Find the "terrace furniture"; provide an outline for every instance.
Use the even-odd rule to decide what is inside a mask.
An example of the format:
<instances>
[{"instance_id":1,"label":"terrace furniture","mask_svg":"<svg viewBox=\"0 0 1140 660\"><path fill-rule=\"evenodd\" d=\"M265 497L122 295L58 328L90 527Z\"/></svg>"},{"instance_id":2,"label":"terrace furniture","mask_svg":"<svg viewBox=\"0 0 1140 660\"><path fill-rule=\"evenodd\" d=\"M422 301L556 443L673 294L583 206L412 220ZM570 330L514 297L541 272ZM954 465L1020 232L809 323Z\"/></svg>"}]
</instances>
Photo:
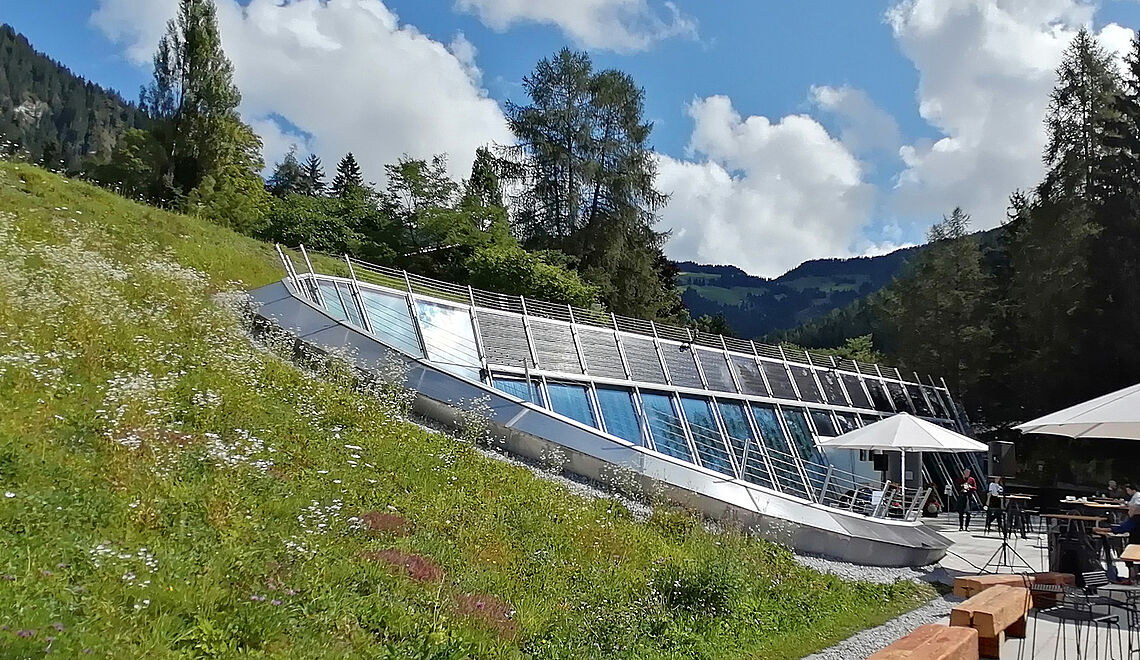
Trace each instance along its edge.
<instances>
[{"instance_id":1,"label":"terrace furniture","mask_svg":"<svg viewBox=\"0 0 1140 660\"><path fill-rule=\"evenodd\" d=\"M1026 634L1026 618L1031 605L1031 597L1028 588L1011 586L1003 584L995 584L953 608L950 617L950 626L955 627L969 627L978 631L978 647L980 658L999 658L1002 645L1007 637L1024 638Z\"/></svg>"},{"instance_id":2,"label":"terrace furniture","mask_svg":"<svg viewBox=\"0 0 1140 660\"><path fill-rule=\"evenodd\" d=\"M1073 574L1044 572L1026 575L1022 574L988 574L969 576L961 576L954 579L953 594L958 597L969 598L995 585L1002 585L1020 587L1041 585L1048 588L1040 589L1043 595L1060 593L1066 585L1071 586L1077 584ZM1035 591L1035 602L1037 602L1037 595ZM1046 597L1046 602L1053 603Z\"/></svg>"},{"instance_id":3,"label":"terrace furniture","mask_svg":"<svg viewBox=\"0 0 1140 660\"><path fill-rule=\"evenodd\" d=\"M885 648L870 656L869 660L979 660L978 635L976 629L964 627L949 627L938 624L924 625Z\"/></svg>"}]
</instances>

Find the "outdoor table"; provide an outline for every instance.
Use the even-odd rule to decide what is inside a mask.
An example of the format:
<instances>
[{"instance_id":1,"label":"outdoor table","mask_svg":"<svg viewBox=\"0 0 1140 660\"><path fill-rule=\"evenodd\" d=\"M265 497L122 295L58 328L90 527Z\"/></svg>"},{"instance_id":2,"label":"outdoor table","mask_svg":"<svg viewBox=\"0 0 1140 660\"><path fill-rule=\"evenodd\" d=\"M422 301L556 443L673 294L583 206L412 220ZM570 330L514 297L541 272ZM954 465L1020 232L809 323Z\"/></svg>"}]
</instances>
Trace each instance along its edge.
<instances>
[{"instance_id":1,"label":"outdoor table","mask_svg":"<svg viewBox=\"0 0 1140 660\"><path fill-rule=\"evenodd\" d=\"M1083 508L1091 510L1094 513L1104 513L1114 524L1119 523L1128 510L1128 506L1121 504L1110 504L1095 502L1084 502L1079 505Z\"/></svg>"},{"instance_id":2,"label":"outdoor table","mask_svg":"<svg viewBox=\"0 0 1140 660\"><path fill-rule=\"evenodd\" d=\"M1105 561L1107 566L1111 566L1114 560L1114 547L1113 540L1127 539L1130 536L1126 533L1113 533L1110 528L1105 528L1095 527L1091 530L1091 534L1099 536L1102 538ZM1122 551L1127 542L1122 542L1119 547Z\"/></svg>"},{"instance_id":3,"label":"outdoor table","mask_svg":"<svg viewBox=\"0 0 1140 660\"><path fill-rule=\"evenodd\" d=\"M1015 526L1019 529L1021 539L1027 539L1027 524L1026 515L1023 508L1027 502L1032 501L1032 497L1027 495L1013 494L1002 495L1002 505L1005 510L1005 528L1004 533L1007 534L1013 530Z\"/></svg>"}]
</instances>

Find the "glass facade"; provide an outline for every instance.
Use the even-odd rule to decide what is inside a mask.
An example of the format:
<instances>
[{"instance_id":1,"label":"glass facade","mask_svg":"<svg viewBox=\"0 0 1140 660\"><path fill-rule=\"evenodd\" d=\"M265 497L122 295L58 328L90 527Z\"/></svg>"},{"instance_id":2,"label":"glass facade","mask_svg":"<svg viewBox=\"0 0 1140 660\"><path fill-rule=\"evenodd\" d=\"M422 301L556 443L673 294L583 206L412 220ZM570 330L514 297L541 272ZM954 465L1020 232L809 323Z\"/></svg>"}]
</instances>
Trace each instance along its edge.
<instances>
[{"instance_id":1,"label":"glass facade","mask_svg":"<svg viewBox=\"0 0 1140 660\"><path fill-rule=\"evenodd\" d=\"M655 447L658 452L693 463L693 457L688 445L683 426L675 408L672 396L666 394L643 392L641 397L647 420L648 425Z\"/></svg>"},{"instance_id":2,"label":"glass facade","mask_svg":"<svg viewBox=\"0 0 1140 660\"><path fill-rule=\"evenodd\" d=\"M421 300L416 301L421 331L427 350L427 358L447 370L462 376L480 381L479 375L481 363L468 309L436 304Z\"/></svg>"},{"instance_id":3,"label":"glass facade","mask_svg":"<svg viewBox=\"0 0 1140 660\"><path fill-rule=\"evenodd\" d=\"M556 382L547 382L547 393L553 411L587 425L598 427L589 398L587 387L580 385Z\"/></svg>"},{"instance_id":4,"label":"glass facade","mask_svg":"<svg viewBox=\"0 0 1140 660\"><path fill-rule=\"evenodd\" d=\"M726 449L725 441L713 416L712 406L708 399L686 396L682 396L681 402L701 465L725 474L735 475L735 471Z\"/></svg>"},{"instance_id":5,"label":"glass facade","mask_svg":"<svg viewBox=\"0 0 1140 660\"><path fill-rule=\"evenodd\" d=\"M610 434L639 445L646 446L631 391L623 388L598 386L596 390L597 400L606 429Z\"/></svg>"},{"instance_id":6,"label":"glass facade","mask_svg":"<svg viewBox=\"0 0 1140 660\"><path fill-rule=\"evenodd\" d=\"M817 495L828 466L876 480L872 462L849 450L821 450L816 438L842 435L897 411L912 411L955 429L952 398L939 386L881 378L877 369L853 371L860 366L833 362L831 368L785 363L772 351L726 344L723 350L661 341L661 351L643 329L622 320L616 335L603 319L596 327L581 325L574 335L566 324L558 325L561 335L550 333L551 322L530 317L530 326L541 338L524 332L523 318L506 310L476 308L476 324L472 324L472 309L452 301L417 299L415 316L408 307L408 295L365 284L356 298L351 283L319 278L317 282L328 316L364 328L360 302L377 338L408 355L425 358L437 367L474 380L488 380L482 357L495 374L490 381L497 389L627 441L726 475L809 499ZM936 479L978 462L972 456L938 458ZM671 383L665 382L662 360L668 364ZM631 366L632 382L628 381L622 358ZM777 399L779 403L744 399L748 397ZM538 364L529 358L531 350L539 350ZM861 408L859 413L831 408ZM700 373L707 382L707 388L700 386ZM705 390L700 396L685 388Z\"/></svg>"}]
</instances>

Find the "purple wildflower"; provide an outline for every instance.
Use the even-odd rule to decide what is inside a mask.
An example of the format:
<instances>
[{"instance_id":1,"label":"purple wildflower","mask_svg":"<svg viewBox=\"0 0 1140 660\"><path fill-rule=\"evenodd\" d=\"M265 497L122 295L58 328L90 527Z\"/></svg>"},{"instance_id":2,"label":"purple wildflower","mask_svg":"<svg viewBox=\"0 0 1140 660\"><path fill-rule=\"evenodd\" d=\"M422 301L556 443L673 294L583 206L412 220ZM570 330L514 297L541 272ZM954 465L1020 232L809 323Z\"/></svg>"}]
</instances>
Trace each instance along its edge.
<instances>
[{"instance_id":1,"label":"purple wildflower","mask_svg":"<svg viewBox=\"0 0 1140 660\"><path fill-rule=\"evenodd\" d=\"M52 628L58 632L62 632L64 629L64 624L61 622L55 622L51 624Z\"/></svg>"},{"instance_id":2,"label":"purple wildflower","mask_svg":"<svg viewBox=\"0 0 1140 660\"><path fill-rule=\"evenodd\" d=\"M16 632L16 636L23 638L28 638L32 637L36 634L36 630L24 629L25 630L20 630Z\"/></svg>"},{"instance_id":3,"label":"purple wildflower","mask_svg":"<svg viewBox=\"0 0 1140 660\"><path fill-rule=\"evenodd\" d=\"M275 606L279 606L282 605L282 601L277 599L275 599L271 601L271 605Z\"/></svg>"}]
</instances>

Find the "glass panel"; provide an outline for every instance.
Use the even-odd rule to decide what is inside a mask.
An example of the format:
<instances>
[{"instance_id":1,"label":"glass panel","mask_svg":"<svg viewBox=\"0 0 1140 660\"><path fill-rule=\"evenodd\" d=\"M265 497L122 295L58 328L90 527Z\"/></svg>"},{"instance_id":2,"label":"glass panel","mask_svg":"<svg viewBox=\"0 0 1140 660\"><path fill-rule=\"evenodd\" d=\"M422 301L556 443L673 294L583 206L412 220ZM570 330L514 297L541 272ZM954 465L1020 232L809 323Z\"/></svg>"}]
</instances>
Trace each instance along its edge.
<instances>
[{"instance_id":1,"label":"glass panel","mask_svg":"<svg viewBox=\"0 0 1140 660\"><path fill-rule=\"evenodd\" d=\"M421 300L416 300L420 323L429 361L446 370L474 380L480 380L481 362L468 309L441 305Z\"/></svg>"},{"instance_id":2,"label":"glass panel","mask_svg":"<svg viewBox=\"0 0 1140 660\"><path fill-rule=\"evenodd\" d=\"M862 408L873 408L872 404L863 388L861 380L858 376L847 374L841 374L840 376L850 399L852 406Z\"/></svg>"},{"instance_id":3,"label":"glass panel","mask_svg":"<svg viewBox=\"0 0 1140 660\"><path fill-rule=\"evenodd\" d=\"M493 380L493 386L497 389L505 393L529 402L544 406L541 395L539 381L532 380L529 389L525 380L509 379L495 377Z\"/></svg>"},{"instance_id":4,"label":"glass panel","mask_svg":"<svg viewBox=\"0 0 1140 660\"><path fill-rule=\"evenodd\" d=\"M789 377L787 372L782 364L765 361L760 361L767 379L773 397L778 398L794 400L797 398Z\"/></svg>"},{"instance_id":5,"label":"glass panel","mask_svg":"<svg viewBox=\"0 0 1140 660\"><path fill-rule=\"evenodd\" d=\"M587 387L579 385L547 381L547 392L553 411L587 425L596 427L597 423L589 400Z\"/></svg>"},{"instance_id":6,"label":"glass panel","mask_svg":"<svg viewBox=\"0 0 1140 660\"><path fill-rule=\"evenodd\" d=\"M836 405L848 405L848 402L844 394L836 373L832 371L816 370L816 373L823 387L823 389L829 403Z\"/></svg>"},{"instance_id":7,"label":"glass panel","mask_svg":"<svg viewBox=\"0 0 1140 660\"><path fill-rule=\"evenodd\" d=\"M816 409L811 409L810 413L817 432L818 436L834 437L838 434L830 413L828 411Z\"/></svg>"},{"instance_id":8,"label":"glass panel","mask_svg":"<svg viewBox=\"0 0 1140 660\"><path fill-rule=\"evenodd\" d=\"M821 394L812 375L812 371L808 368L793 365L789 365L789 369L794 379L800 394L800 399L806 401L820 403L824 402Z\"/></svg>"},{"instance_id":9,"label":"glass panel","mask_svg":"<svg viewBox=\"0 0 1140 660\"><path fill-rule=\"evenodd\" d=\"M693 460L678 416L671 395L643 392L641 398L648 425L657 450L661 453L690 462Z\"/></svg>"},{"instance_id":10,"label":"glass panel","mask_svg":"<svg viewBox=\"0 0 1140 660\"><path fill-rule=\"evenodd\" d=\"M926 401L920 388L918 385L908 384L906 388L917 413L922 416L932 416L933 412Z\"/></svg>"},{"instance_id":11,"label":"glass panel","mask_svg":"<svg viewBox=\"0 0 1140 660\"><path fill-rule=\"evenodd\" d=\"M774 405L752 403L751 407L753 418L772 459L771 464L782 491L806 497L807 492L795 462L795 458L779 420Z\"/></svg>"},{"instance_id":12,"label":"glass panel","mask_svg":"<svg viewBox=\"0 0 1140 660\"><path fill-rule=\"evenodd\" d=\"M751 427L747 420L745 405L741 402L720 400L717 405L728 434L729 443L737 459L737 465L743 465L743 479L772 489L773 485L763 456L762 449L755 444L756 440L753 436Z\"/></svg>"},{"instance_id":13,"label":"glass panel","mask_svg":"<svg viewBox=\"0 0 1140 660\"><path fill-rule=\"evenodd\" d=\"M805 462L804 468L815 492L819 492L822 488L825 470L821 466L827 462L822 453L816 445L815 440L812 436L805 411L799 408L786 408L782 409L784 418L788 426L789 432L797 452Z\"/></svg>"},{"instance_id":14,"label":"glass panel","mask_svg":"<svg viewBox=\"0 0 1140 660\"><path fill-rule=\"evenodd\" d=\"M407 299L402 296L389 295L368 289L362 289L362 299L374 333L380 340L409 355L424 357L410 314Z\"/></svg>"},{"instance_id":15,"label":"glass panel","mask_svg":"<svg viewBox=\"0 0 1140 660\"><path fill-rule=\"evenodd\" d=\"M913 412L905 393L901 384L893 381L885 381L886 388L898 412Z\"/></svg>"},{"instance_id":16,"label":"glass panel","mask_svg":"<svg viewBox=\"0 0 1140 660\"><path fill-rule=\"evenodd\" d=\"M837 428L840 434L849 432L859 428L858 418L854 413L836 412Z\"/></svg>"},{"instance_id":17,"label":"glass panel","mask_svg":"<svg viewBox=\"0 0 1140 660\"><path fill-rule=\"evenodd\" d=\"M611 387L597 387L596 392L598 402L607 431L611 434L630 442L644 446L645 444L630 390Z\"/></svg>"},{"instance_id":18,"label":"glass panel","mask_svg":"<svg viewBox=\"0 0 1140 660\"><path fill-rule=\"evenodd\" d=\"M870 394L876 410L889 413L893 412L890 399L885 389L885 383L877 379L866 379L865 383Z\"/></svg>"},{"instance_id":19,"label":"glass panel","mask_svg":"<svg viewBox=\"0 0 1140 660\"><path fill-rule=\"evenodd\" d=\"M935 388L923 386L923 390L927 395L928 400L932 406L934 415L940 418L950 419L950 414L938 392Z\"/></svg>"},{"instance_id":20,"label":"glass panel","mask_svg":"<svg viewBox=\"0 0 1140 660\"><path fill-rule=\"evenodd\" d=\"M754 360L737 356L733 356L732 360L740 379L743 390L748 394L763 396L768 396L769 392L759 371L759 368Z\"/></svg>"},{"instance_id":21,"label":"glass panel","mask_svg":"<svg viewBox=\"0 0 1140 660\"><path fill-rule=\"evenodd\" d=\"M681 402L700 461L702 466L730 475L735 475L723 438L714 419L711 404L707 399L683 396Z\"/></svg>"},{"instance_id":22,"label":"glass panel","mask_svg":"<svg viewBox=\"0 0 1140 660\"><path fill-rule=\"evenodd\" d=\"M334 283L326 280L317 280L326 309L330 316L339 321L343 321L347 319L347 315L339 297Z\"/></svg>"},{"instance_id":23,"label":"glass panel","mask_svg":"<svg viewBox=\"0 0 1140 660\"><path fill-rule=\"evenodd\" d=\"M359 328L364 328L363 320L358 307L353 296L351 287L345 283L338 283L337 287L346 306L348 319L350 323Z\"/></svg>"}]
</instances>

